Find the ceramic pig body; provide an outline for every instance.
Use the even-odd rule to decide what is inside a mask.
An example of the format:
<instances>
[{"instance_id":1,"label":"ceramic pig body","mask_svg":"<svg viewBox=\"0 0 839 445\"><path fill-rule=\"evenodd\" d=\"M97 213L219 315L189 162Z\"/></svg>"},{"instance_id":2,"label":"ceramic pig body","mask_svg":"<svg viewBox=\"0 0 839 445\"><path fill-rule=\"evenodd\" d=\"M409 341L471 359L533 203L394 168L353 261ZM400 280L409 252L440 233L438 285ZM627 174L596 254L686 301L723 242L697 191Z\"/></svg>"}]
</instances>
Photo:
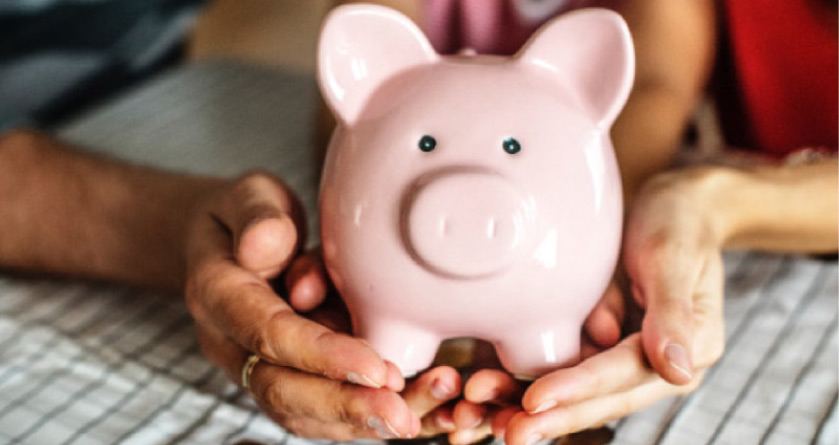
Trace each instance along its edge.
<instances>
[{"instance_id":1,"label":"ceramic pig body","mask_svg":"<svg viewBox=\"0 0 839 445\"><path fill-rule=\"evenodd\" d=\"M408 375L429 366L442 339L457 337L478 337L494 343L504 367L520 376L535 376L578 360L581 325L606 288L614 268L619 249L622 218L620 179L608 131L630 91L633 69L632 47L625 25L616 14L603 10L576 11L547 25L513 58L470 56L443 57L436 54L420 32L407 18L379 6L349 6L333 10L322 31L319 56L319 80L324 96L340 121L327 154L321 192L321 229L325 264L352 316L355 332Z\"/></svg>"}]
</instances>

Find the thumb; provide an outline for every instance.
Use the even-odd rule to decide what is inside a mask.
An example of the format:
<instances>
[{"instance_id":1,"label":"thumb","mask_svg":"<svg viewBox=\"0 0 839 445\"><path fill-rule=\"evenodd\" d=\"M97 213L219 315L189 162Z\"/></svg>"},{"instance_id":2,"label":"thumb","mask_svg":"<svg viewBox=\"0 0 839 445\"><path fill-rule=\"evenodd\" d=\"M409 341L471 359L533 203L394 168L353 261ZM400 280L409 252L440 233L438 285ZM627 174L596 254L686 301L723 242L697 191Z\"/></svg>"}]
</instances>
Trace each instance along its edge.
<instances>
[{"instance_id":1,"label":"thumb","mask_svg":"<svg viewBox=\"0 0 839 445\"><path fill-rule=\"evenodd\" d=\"M269 175L255 172L240 179L220 202L216 210L216 215L229 230L233 240L234 255L239 265L265 278L274 278L287 266L300 244L301 233L298 229L302 227L302 212L296 199L280 181Z\"/></svg>"},{"instance_id":2,"label":"thumb","mask_svg":"<svg viewBox=\"0 0 839 445\"><path fill-rule=\"evenodd\" d=\"M234 233L235 255L238 263L243 267L265 278L272 278L277 276L289 263L299 244L297 230L292 220L287 214L281 213L273 216L262 216L247 222L238 234Z\"/></svg>"},{"instance_id":3,"label":"thumb","mask_svg":"<svg viewBox=\"0 0 839 445\"><path fill-rule=\"evenodd\" d=\"M677 255L671 255L662 250L653 254L642 255L647 260L642 262L633 262L634 266L627 270L633 284L632 291L636 299L645 305L645 313L641 330L642 343L645 354L654 370L663 378L672 384L683 385L691 382L694 373L691 347L693 332L693 309L692 292L698 273L694 273L692 260L695 256L681 252Z\"/></svg>"}]
</instances>

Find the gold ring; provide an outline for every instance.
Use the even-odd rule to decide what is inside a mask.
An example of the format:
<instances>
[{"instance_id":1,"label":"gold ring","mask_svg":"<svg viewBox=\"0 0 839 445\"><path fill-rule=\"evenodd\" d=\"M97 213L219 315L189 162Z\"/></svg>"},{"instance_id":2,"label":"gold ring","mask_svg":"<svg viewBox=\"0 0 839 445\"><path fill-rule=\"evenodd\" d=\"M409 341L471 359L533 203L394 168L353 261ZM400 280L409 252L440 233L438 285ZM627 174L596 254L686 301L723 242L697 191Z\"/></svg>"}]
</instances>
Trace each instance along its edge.
<instances>
[{"instance_id":1,"label":"gold ring","mask_svg":"<svg viewBox=\"0 0 839 445\"><path fill-rule=\"evenodd\" d=\"M260 361L260 357L256 354L250 354L242 368L241 375L241 381L242 385L246 390L250 391L250 384L251 376L256 365Z\"/></svg>"}]
</instances>

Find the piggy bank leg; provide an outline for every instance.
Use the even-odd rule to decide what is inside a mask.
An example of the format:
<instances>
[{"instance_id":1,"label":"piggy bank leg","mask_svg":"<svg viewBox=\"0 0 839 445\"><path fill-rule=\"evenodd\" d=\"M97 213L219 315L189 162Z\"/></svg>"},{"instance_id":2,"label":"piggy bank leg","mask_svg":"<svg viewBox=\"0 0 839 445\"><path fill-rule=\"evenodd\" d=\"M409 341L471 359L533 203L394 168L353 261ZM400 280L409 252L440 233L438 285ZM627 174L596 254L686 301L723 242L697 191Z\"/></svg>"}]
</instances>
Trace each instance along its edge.
<instances>
[{"instance_id":1,"label":"piggy bank leg","mask_svg":"<svg viewBox=\"0 0 839 445\"><path fill-rule=\"evenodd\" d=\"M580 329L577 323L571 323L569 328L549 329L535 332L531 331L510 334L495 343L497 353L502 366L518 379L523 380L533 380L539 376L559 368L572 365L578 362L580 358Z\"/></svg>"},{"instance_id":2,"label":"piggy bank leg","mask_svg":"<svg viewBox=\"0 0 839 445\"><path fill-rule=\"evenodd\" d=\"M430 366L442 341L439 335L413 325L393 320L377 320L359 324L358 330L359 336L367 340L382 358L395 364L405 377L412 377L419 371Z\"/></svg>"}]
</instances>

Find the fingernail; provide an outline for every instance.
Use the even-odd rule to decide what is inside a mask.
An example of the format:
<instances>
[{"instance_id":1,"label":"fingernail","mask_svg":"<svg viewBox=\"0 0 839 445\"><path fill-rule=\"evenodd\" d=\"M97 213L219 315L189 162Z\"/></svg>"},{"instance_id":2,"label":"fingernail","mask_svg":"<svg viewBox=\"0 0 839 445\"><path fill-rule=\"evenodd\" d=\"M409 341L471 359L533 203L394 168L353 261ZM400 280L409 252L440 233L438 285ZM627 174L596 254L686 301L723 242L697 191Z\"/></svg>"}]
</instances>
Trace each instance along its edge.
<instances>
[{"instance_id":1,"label":"fingernail","mask_svg":"<svg viewBox=\"0 0 839 445\"><path fill-rule=\"evenodd\" d=\"M550 400L545 402L544 402L540 405L534 410L529 413L531 414L538 414L554 408L558 405L558 402L554 400Z\"/></svg>"},{"instance_id":2,"label":"fingernail","mask_svg":"<svg viewBox=\"0 0 839 445\"><path fill-rule=\"evenodd\" d=\"M359 374L352 372L346 374L346 379L350 382L354 384L365 386L378 389L383 387L383 385L375 382L367 376L363 374Z\"/></svg>"},{"instance_id":3,"label":"fingernail","mask_svg":"<svg viewBox=\"0 0 839 445\"><path fill-rule=\"evenodd\" d=\"M537 433L532 433L528 438L526 442L526 445L532 445L542 440L543 439L542 435Z\"/></svg>"},{"instance_id":4,"label":"fingernail","mask_svg":"<svg viewBox=\"0 0 839 445\"><path fill-rule=\"evenodd\" d=\"M664 353L665 358L668 360L670 366L691 380L692 377L692 367L686 349L682 346L675 343L671 343L665 348Z\"/></svg>"},{"instance_id":5,"label":"fingernail","mask_svg":"<svg viewBox=\"0 0 839 445\"><path fill-rule=\"evenodd\" d=\"M439 379L435 379L432 383L430 390L433 397L438 400L447 400L451 397L454 392L454 390L448 386L442 383Z\"/></svg>"},{"instance_id":6,"label":"fingernail","mask_svg":"<svg viewBox=\"0 0 839 445\"><path fill-rule=\"evenodd\" d=\"M368 427L376 431L376 433L380 438L385 439L393 439L401 437L390 423L385 420L381 419L377 417L370 417L367 422Z\"/></svg>"}]
</instances>

